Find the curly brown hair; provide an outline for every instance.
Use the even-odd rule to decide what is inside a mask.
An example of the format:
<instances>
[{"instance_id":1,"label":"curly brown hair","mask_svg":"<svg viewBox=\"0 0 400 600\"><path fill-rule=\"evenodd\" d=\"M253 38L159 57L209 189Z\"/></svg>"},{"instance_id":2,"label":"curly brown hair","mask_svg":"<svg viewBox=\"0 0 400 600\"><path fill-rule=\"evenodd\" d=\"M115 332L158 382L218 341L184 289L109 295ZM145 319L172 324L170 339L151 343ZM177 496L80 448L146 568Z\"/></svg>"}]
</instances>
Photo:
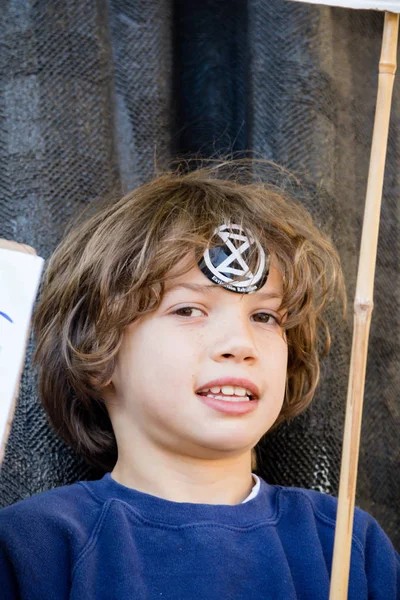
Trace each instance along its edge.
<instances>
[{"instance_id":1,"label":"curly brown hair","mask_svg":"<svg viewBox=\"0 0 400 600\"><path fill-rule=\"evenodd\" d=\"M107 471L112 470L117 460L117 445L111 422L102 395L102 390L112 376L124 329L139 317L156 309L162 298L165 283L178 258L192 254L199 260L209 244L215 228L225 221L237 222L275 256L283 276L283 298L281 308L287 310L287 319L284 323L288 346L288 365L286 391L282 410L275 425L304 411L311 401L319 379L321 355L330 349L329 329L322 315L329 302L338 297L345 303L345 293L339 257L328 236L315 226L309 213L283 190L264 181L259 174L264 166L270 168L270 162L252 159L210 161L193 170L189 161L156 174L152 180L117 200L104 203L85 220L75 223L49 260L43 284L43 292L33 320L37 343L35 359L39 367L39 393L50 423L58 435L91 465ZM319 348L322 337L325 341L324 349Z\"/></svg>"}]
</instances>

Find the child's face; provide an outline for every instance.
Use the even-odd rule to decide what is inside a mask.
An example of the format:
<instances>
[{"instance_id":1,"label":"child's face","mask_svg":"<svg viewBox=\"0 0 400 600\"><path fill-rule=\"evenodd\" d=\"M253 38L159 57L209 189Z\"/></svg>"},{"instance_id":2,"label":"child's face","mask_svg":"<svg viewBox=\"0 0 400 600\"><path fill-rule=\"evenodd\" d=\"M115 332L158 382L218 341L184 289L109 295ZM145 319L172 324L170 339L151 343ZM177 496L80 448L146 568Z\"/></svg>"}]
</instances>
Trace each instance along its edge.
<instances>
[{"instance_id":1,"label":"child's face","mask_svg":"<svg viewBox=\"0 0 400 600\"><path fill-rule=\"evenodd\" d=\"M175 453L205 458L229 458L249 451L272 425L280 413L284 397L287 363L287 346L284 332L273 317L281 318L278 312L282 290L282 277L273 259L269 276L263 288L252 294L233 293L211 283L196 265L185 275L178 276L169 283L159 308L154 312L139 319L126 329L112 380L113 396L109 408L119 447L123 440L129 444L129 439L139 439L165 448ZM196 392L211 382L224 378L226 386L232 380L247 380L241 383L244 388L254 386L259 390L259 400L249 400L255 410L237 415L221 411L205 403L204 397Z\"/></svg>"}]
</instances>

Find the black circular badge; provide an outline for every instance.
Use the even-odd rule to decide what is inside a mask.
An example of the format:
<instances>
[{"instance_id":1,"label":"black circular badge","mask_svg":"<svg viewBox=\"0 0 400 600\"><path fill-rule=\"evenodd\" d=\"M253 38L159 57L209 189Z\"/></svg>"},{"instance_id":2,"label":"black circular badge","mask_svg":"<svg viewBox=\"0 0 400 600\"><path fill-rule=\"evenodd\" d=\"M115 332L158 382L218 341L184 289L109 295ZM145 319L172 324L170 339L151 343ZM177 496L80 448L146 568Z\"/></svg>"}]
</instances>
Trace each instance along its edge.
<instances>
[{"instance_id":1,"label":"black circular badge","mask_svg":"<svg viewBox=\"0 0 400 600\"><path fill-rule=\"evenodd\" d=\"M270 254L266 253L258 241L248 236L239 225L231 224L224 224L216 229L213 237L218 237L221 242L218 246L206 250L198 264L202 272L210 280L233 292L242 293L252 293L263 287L269 274ZM254 253L255 249L258 253L258 268L256 273L252 273L248 265L250 255ZM238 282L236 278L243 278Z\"/></svg>"}]
</instances>

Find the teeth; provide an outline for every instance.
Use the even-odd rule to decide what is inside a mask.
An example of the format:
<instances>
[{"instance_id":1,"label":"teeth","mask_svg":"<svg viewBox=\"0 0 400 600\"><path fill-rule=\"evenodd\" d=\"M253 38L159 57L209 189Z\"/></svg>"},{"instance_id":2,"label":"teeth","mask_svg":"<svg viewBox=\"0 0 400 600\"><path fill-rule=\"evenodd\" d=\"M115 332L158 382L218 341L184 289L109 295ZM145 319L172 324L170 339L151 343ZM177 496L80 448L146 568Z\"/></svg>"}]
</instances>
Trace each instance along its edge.
<instances>
[{"instance_id":1,"label":"teeth","mask_svg":"<svg viewBox=\"0 0 400 600\"><path fill-rule=\"evenodd\" d=\"M221 388L221 392L225 395L229 396L233 396L234 394L234 386L222 386Z\"/></svg>"},{"instance_id":2,"label":"teeth","mask_svg":"<svg viewBox=\"0 0 400 600\"><path fill-rule=\"evenodd\" d=\"M248 396L244 397L233 396L219 395L215 395L207 394L207 397L215 399L219 399L221 400L235 402L250 401Z\"/></svg>"},{"instance_id":3,"label":"teeth","mask_svg":"<svg viewBox=\"0 0 400 600\"><path fill-rule=\"evenodd\" d=\"M235 386L234 391L235 395L240 396L252 395L250 393L248 394L245 388L243 388Z\"/></svg>"},{"instance_id":4,"label":"teeth","mask_svg":"<svg viewBox=\"0 0 400 600\"><path fill-rule=\"evenodd\" d=\"M214 397L218 399L237 401L249 400L253 393L249 390L240 386L232 386L228 385L226 386L216 386L209 388L205 388L201 391L206 394L210 397Z\"/></svg>"}]
</instances>

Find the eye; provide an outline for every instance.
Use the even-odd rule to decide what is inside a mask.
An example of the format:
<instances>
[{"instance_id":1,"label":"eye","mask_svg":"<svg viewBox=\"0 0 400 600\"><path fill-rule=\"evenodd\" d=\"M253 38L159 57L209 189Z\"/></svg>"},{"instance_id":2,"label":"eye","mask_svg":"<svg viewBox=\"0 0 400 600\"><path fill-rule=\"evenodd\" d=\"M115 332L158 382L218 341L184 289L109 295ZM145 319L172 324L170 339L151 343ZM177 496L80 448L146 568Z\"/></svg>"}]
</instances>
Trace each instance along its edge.
<instances>
[{"instance_id":1,"label":"eye","mask_svg":"<svg viewBox=\"0 0 400 600\"><path fill-rule=\"evenodd\" d=\"M280 325L280 321L278 317L270 313L259 312L259 313L254 314L252 317L255 322L266 324L275 324Z\"/></svg>"},{"instance_id":2,"label":"eye","mask_svg":"<svg viewBox=\"0 0 400 600\"><path fill-rule=\"evenodd\" d=\"M175 310L173 314L175 314L179 316L188 317L196 317L204 315L204 312L198 308L189 306L185 306Z\"/></svg>"}]
</instances>

